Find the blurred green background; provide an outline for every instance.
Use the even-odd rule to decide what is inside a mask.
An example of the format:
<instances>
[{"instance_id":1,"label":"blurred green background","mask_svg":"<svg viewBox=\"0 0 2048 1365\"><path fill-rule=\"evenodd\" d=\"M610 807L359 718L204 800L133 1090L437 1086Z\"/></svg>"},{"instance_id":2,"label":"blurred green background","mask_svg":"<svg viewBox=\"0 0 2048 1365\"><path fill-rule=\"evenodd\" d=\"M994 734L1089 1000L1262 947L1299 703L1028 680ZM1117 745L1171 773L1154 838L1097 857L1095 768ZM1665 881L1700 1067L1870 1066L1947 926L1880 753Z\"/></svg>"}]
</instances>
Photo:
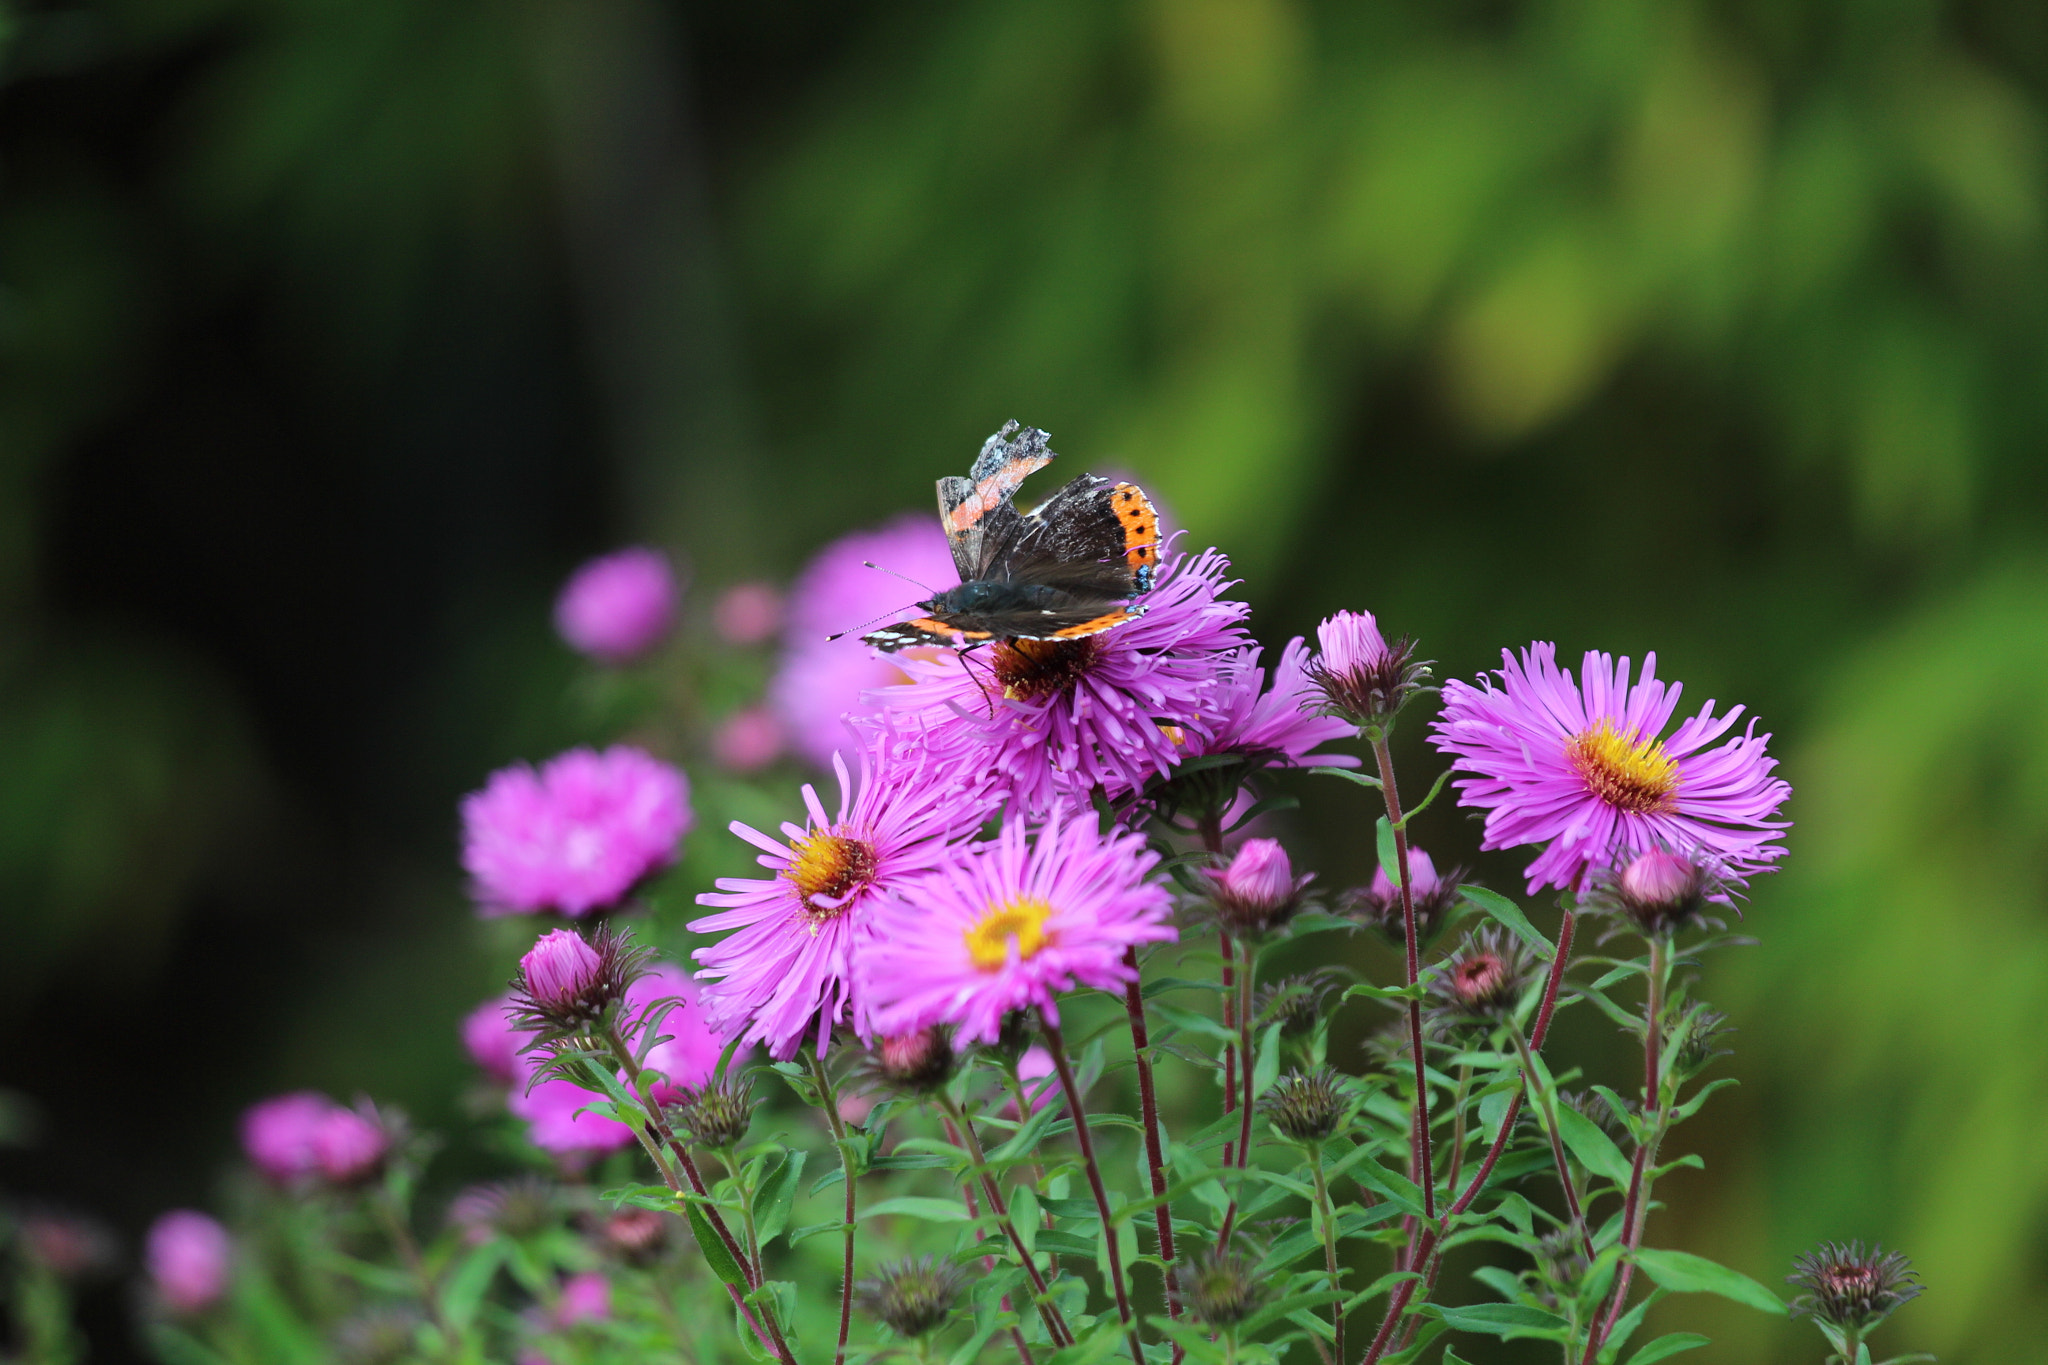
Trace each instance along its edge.
<instances>
[{"instance_id":1,"label":"blurred green background","mask_svg":"<svg viewBox=\"0 0 2048 1365\"><path fill-rule=\"evenodd\" d=\"M1671 1180L1653 1236L1773 1280L1816 1239L1878 1236L1912 1254L1930 1286L1884 1340L1958 1361L2037 1359L2048 1310L2048 86L2048 8L2025 0L1313 3L1303 0L981 0L810 5L790 0L88 0L7 10L0 104L0 882L0 1084L21 1097L0 1184L138 1227L164 1205L205 1199L242 1103L287 1085L370 1090L435 1121L462 1081L452 1024L505 970L475 946L454 864L454 801L492 766L565 744L571 661L547 630L548 595L578 559L632 537L676 547L703 586L790 573L823 538L927 500L1005 417L1049 427L1070 464L1134 470L1192 533L1232 553L1269 642L1340 606L1373 608L1457 676L1530 638L1658 656L1662 673L1762 713L1795 791L1790 857L1748 911L1760 944L1721 963L1705 991L1736 1018L1740 1087L1683 1136L1709 1167ZM1690 1298L1663 1315L1716 1337L1702 1362L1816 1361L1817 1334ZM1366 843L1329 816L1299 830L1311 863L1340 885L1369 871ZM1423 842L1470 859L1474 827L1435 811Z\"/></svg>"}]
</instances>

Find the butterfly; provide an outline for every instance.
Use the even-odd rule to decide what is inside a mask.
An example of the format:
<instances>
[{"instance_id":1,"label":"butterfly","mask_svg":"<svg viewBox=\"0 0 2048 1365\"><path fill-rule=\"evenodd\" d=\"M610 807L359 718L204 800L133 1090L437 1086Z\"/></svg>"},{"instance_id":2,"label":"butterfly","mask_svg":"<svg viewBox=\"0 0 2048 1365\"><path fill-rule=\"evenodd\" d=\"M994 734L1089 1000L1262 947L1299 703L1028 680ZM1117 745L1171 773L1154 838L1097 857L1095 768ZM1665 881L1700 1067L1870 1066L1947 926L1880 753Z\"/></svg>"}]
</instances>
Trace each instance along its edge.
<instances>
[{"instance_id":1,"label":"butterfly","mask_svg":"<svg viewBox=\"0 0 2048 1365\"><path fill-rule=\"evenodd\" d=\"M1159 531L1157 512L1139 486L1090 474L1077 476L1029 514L1018 513L1011 500L1024 478L1053 461L1046 432L1010 421L986 441L967 477L942 477L937 484L940 514L961 584L916 605L923 614L865 635L864 641L888 652L918 645L966 646L994 639L1061 640L1094 636L1134 619L1144 611L1138 598L1151 589L1157 571Z\"/></svg>"}]
</instances>

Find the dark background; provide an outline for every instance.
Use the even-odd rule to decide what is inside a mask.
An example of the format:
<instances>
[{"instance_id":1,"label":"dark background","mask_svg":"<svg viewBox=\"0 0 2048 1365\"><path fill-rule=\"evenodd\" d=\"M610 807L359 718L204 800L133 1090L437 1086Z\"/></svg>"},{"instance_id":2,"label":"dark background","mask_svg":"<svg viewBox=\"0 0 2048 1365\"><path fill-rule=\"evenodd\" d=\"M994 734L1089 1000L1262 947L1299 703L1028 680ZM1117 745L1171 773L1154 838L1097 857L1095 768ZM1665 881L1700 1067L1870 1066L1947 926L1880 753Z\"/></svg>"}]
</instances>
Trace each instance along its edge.
<instances>
[{"instance_id":1,"label":"dark background","mask_svg":"<svg viewBox=\"0 0 2048 1365\"><path fill-rule=\"evenodd\" d=\"M1913 1254L1930 1287L1887 1338L1950 1359L2021 1360L2046 1328L2048 889L2048 9L2012 2L1310 4L1295 0L718 6L617 0L108 0L8 8L0 112L0 1020L8 1119L0 1188L94 1213L132 1236L165 1206L208 1200L249 1099L301 1084L395 1098L427 1124L458 1122L454 1020L504 974L470 926L454 859L454 802L492 767L569 743L574 664L547 629L548 597L576 561L631 538L666 544L693 567L693 601L742 576L786 576L827 536L915 507L1007 416L1048 427L1070 460L1139 473L1196 538L1231 551L1270 642L1341 606L1370 607L1458 677L1531 637L1658 657L1693 699L1743 700L1764 716L1795 792L1790 858L1749 910L1760 945L1720 965L1706 992L1736 1018L1742 1085L1690 1134L1709 1171L1674 1179L1662 1237L1769 1279L1818 1238L1881 1237ZM1701 1361L1813 1360L1814 1334L1688 1298L1679 1317L1716 1337ZM1298 831L1330 882L1365 875L1367 844L1333 815ZM93 1299L95 1347L119 1359L121 1290ZM1473 827L1433 811L1424 842L1469 860Z\"/></svg>"}]
</instances>

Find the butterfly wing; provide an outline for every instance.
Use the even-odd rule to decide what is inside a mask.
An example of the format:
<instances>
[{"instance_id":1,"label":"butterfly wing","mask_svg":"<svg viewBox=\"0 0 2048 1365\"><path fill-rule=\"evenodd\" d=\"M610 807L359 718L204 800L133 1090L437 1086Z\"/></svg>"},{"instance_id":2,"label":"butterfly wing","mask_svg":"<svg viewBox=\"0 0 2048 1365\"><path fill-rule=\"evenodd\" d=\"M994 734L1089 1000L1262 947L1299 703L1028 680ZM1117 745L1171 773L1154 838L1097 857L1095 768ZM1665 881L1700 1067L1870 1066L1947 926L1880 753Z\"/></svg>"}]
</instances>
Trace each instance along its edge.
<instances>
[{"instance_id":1,"label":"butterfly wing","mask_svg":"<svg viewBox=\"0 0 2048 1365\"><path fill-rule=\"evenodd\" d=\"M1157 513L1137 485L1084 474L1068 483L1024 520L1024 531L1002 568L1009 579L1050 585L1107 602L1149 592L1156 571L1159 537Z\"/></svg>"},{"instance_id":2,"label":"butterfly wing","mask_svg":"<svg viewBox=\"0 0 2048 1365\"><path fill-rule=\"evenodd\" d=\"M942 523L962 582L988 578L994 565L1008 556L1025 529L1023 517L1015 510L1011 500L1024 479L1053 460L1047 432L1010 421L986 441L966 478L948 477L936 481Z\"/></svg>"}]
</instances>

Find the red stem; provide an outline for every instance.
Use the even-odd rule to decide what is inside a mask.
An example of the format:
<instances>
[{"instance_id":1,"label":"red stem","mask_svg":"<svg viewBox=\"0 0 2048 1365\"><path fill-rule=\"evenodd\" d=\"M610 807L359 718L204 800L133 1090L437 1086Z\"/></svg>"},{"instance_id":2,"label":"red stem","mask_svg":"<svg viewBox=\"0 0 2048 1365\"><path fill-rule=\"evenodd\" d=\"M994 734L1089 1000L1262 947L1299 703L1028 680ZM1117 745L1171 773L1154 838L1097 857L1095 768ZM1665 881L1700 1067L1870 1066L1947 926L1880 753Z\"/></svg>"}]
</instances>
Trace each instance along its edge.
<instances>
[{"instance_id":1,"label":"red stem","mask_svg":"<svg viewBox=\"0 0 2048 1365\"><path fill-rule=\"evenodd\" d=\"M1154 1078L1149 1055L1149 1037L1135 948L1126 949L1125 962L1132 975L1125 988L1125 1001L1131 1031L1141 1103L1141 1112L1152 1197L1161 1201L1155 1208L1155 1223L1160 1259L1167 1264L1164 1273L1164 1292L1169 1315L1176 1320L1181 1316L1175 1267L1176 1255L1170 1206L1163 1201L1167 1190ZM1176 1346L1176 1359L1183 1349Z\"/></svg>"},{"instance_id":2,"label":"red stem","mask_svg":"<svg viewBox=\"0 0 2048 1365\"><path fill-rule=\"evenodd\" d=\"M1074 1125L1074 1132L1101 1221L1109 1273L1120 1317L1135 1365L1146 1365L1135 1316L1129 1300L1112 1210L1097 1159L1081 1093L1071 1067L1059 1029L1045 1009L1039 1011L1048 1049L1058 1072Z\"/></svg>"},{"instance_id":3,"label":"red stem","mask_svg":"<svg viewBox=\"0 0 2048 1365\"><path fill-rule=\"evenodd\" d=\"M1408 845L1391 755L1383 735L1377 733L1372 743L1389 821L1394 839L1404 921L1406 985L1414 989L1419 977L1419 952L1410 874ZM1410 999L1408 1003L1411 1048L1415 1067L1415 1119L1411 1130L1412 1168L1418 1174L1424 1200L1425 1218L1435 1219L1434 1166L1431 1151L1431 1116L1422 1033L1420 1000ZM1420 1263L1418 1255L1410 1263Z\"/></svg>"}]
</instances>

